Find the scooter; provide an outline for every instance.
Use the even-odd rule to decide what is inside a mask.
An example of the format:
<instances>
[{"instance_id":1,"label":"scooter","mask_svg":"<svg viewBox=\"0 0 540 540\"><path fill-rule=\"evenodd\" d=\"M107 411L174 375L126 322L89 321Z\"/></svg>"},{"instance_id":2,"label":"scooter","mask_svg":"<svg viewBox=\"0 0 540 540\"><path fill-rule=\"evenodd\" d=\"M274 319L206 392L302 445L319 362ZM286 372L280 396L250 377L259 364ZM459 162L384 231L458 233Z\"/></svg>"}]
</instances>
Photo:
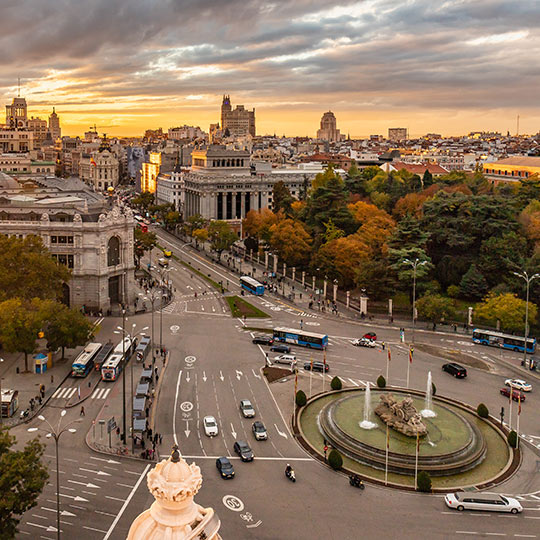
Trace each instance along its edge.
<instances>
[{"instance_id":1,"label":"scooter","mask_svg":"<svg viewBox=\"0 0 540 540\"><path fill-rule=\"evenodd\" d=\"M291 469L290 471L285 471L285 476L290 480L293 482L296 482L296 478L295 475L294 470Z\"/></svg>"},{"instance_id":2,"label":"scooter","mask_svg":"<svg viewBox=\"0 0 540 540\"><path fill-rule=\"evenodd\" d=\"M349 475L349 482L351 486L356 487L363 490L364 489L365 489L364 483L360 479L356 477L351 475L350 477Z\"/></svg>"}]
</instances>

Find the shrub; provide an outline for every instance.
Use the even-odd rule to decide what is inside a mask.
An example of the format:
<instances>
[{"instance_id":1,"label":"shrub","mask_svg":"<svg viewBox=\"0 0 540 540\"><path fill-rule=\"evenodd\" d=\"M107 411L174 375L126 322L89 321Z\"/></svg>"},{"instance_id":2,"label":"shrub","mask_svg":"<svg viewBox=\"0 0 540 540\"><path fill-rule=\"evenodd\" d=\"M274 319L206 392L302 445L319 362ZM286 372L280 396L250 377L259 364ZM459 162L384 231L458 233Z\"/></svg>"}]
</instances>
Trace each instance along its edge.
<instances>
[{"instance_id":1,"label":"shrub","mask_svg":"<svg viewBox=\"0 0 540 540\"><path fill-rule=\"evenodd\" d=\"M436 394L436 387L434 383L432 381L432 395L435 396Z\"/></svg>"},{"instance_id":2,"label":"shrub","mask_svg":"<svg viewBox=\"0 0 540 540\"><path fill-rule=\"evenodd\" d=\"M338 376L334 376L334 377L331 382L331 386L332 390L341 390L342 388L342 384L341 380Z\"/></svg>"},{"instance_id":3,"label":"shrub","mask_svg":"<svg viewBox=\"0 0 540 540\"><path fill-rule=\"evenodd\" d=\"M431 478L429 474L425 471L420 471L417 478L417 489L422 492L431 492L432 486Z\"/></svg>"},{"instance_id":4,"label":"shrub","mask_svg":"<svg viewBox=\"0 0 540 540\"><path fill-rule=\"evenodd\" d=\"M378 388L385 388L386 386L386 380L384 376L382 375L381 375L377 378L376 383Z\"/></svg>"},{"instance_id":5,"label":"shrub","mask_svg":"<svg viewBox=\"0 0 540 540\"><path fill-rule=\"evenodd\" d=\"M335 470L340 470L343 464L343 459L341 455L337 450L333 449L329 452L328 458L328 462L331 467Z\"/></svg>"},{"instance_id":6,"label":"shrub","mask_svg":"<svg viewBox=\"0 0 540 540\"><path fill-rule=\"evenodd\" d=\"M518 440L516 431L514 430L512 430L507 436L507 440L509 444L512 448L516 448Z\"/></svg>"},{"instance_id":7,"label":"shrub","mask_svg":"<svg viewBox=\"0 0 540 540\"><path fill-rule=\"evenodd\" d=\"M298 390L296 396L295 400L298 407L302 407L306 405L307 401L307 398L305 392L301 390Z\"/></svg>"},{"instance_id":8,"label":"shrub","mask_svg":"<svg viewBox=\"0 0 540 540\"><path fill-rule=\"evenodd\" d=\"M455 285L449 285L447 289L447 295L451 298L458 298L460 293L460 289L459 286Z\"/></svg>"},{"instance_id":9,"label":"shrub","mask_svg":"<svg viewBox=\"0 0 540 540\"><path fill-rule=\"evenodd\" d=\"M480 417L485 418L487 418L489 415L489 411L486 405L482 403L480 403L477 408L477 413Z\"/></svg>"}]
</instances>

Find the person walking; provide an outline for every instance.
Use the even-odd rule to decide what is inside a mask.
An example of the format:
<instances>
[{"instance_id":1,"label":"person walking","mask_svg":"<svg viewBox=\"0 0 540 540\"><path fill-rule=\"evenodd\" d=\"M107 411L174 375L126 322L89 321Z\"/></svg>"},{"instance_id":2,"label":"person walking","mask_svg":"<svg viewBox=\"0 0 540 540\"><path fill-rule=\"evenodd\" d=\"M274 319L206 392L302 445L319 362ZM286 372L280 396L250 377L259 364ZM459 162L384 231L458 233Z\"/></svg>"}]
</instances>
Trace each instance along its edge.
<instances>
[{"instance_id":1,"label":"person walking","mask_svg":"<svg viewBox=\"0 0 540 540\"><path fill-rule=\"evenodd\" d=\"M162 442L162 434L159 434L159 443L161 446Z\"/></svg>"},{"instance_id":2,"label":"person walking","mask_svg":"<svg viewBox=\"0 0 540 540\"><path fill-rule=\"evenodd\" d=\"M84 418L85 414L84 406L81 406L80 415L81 416L83 416Z\"/></svg>"}]
</instances>

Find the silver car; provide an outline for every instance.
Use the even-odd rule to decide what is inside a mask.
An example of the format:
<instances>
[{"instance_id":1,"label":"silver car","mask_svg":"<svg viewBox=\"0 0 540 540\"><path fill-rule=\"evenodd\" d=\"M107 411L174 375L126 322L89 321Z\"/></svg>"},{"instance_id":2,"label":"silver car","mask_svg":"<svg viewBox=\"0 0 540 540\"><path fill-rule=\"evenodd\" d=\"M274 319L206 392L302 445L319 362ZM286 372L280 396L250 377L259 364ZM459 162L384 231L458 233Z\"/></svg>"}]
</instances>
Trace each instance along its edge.
<instances>
[{"instance_id":1,"label":"silver car","mask_svg":"<svg viewBox=\"0 0 540 540\"><path fill-rule=\"evenodd\" d=\"M514 514L521 513L523 509L518 500L500 494L490 493L468 492L456 492L445 495L445 502L448 507L459 511L470 510L508 512Z\"/></svg>"}]
</instances>

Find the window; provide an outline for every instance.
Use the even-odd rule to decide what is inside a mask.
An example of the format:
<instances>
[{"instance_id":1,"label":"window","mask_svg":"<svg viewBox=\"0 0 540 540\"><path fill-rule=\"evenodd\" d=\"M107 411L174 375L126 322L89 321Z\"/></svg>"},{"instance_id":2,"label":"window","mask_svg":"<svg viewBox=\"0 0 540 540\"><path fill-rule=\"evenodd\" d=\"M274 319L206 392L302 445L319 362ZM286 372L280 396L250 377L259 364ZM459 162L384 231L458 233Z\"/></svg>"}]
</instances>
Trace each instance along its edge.
<instances>
[{"instance_id":1,"label":"window","mask_svg":"<svg viewBox=\"0 0 540 540\"><path fill-rule=\"evenodd\" d=\"M51 243L57 243L57 236L51 236Z\"/></svg>"},{"instance_id":2,"label":"window","mask_svg":"<svg viewBox=\"0 0 540 540\"><path fill-rule=\"evenodd\" d=\"M68 268L73 269L74 267L74 256L72 255L60 254L53 254L52 256L58 263L68 267Z\"/></svg>"},{"instance_id":3,"label":"window","mask_svg":"<svg viewBox=\"0 0 540 540\"><path fill-rule=\"evenodd\" d=\"M108 266L117 266L120 262L120 240L116 235L110 238L108 245L108 249L107 253L108 257Z\"/></svg>"}]
</instances>

